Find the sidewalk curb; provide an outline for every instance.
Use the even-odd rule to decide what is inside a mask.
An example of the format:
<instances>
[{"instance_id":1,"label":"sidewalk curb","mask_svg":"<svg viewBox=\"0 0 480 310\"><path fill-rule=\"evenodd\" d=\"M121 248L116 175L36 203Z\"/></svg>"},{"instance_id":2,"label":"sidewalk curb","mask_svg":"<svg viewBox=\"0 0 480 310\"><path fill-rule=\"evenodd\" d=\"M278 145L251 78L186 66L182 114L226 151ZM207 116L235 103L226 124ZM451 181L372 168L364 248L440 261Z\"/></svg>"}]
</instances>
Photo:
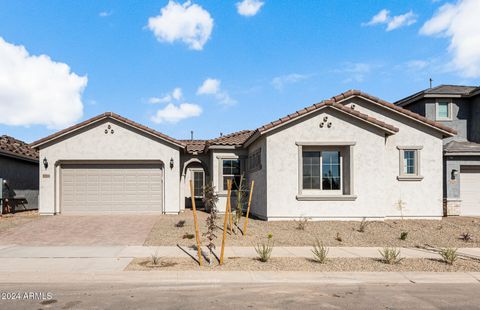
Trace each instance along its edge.
<instances>
[{"instance_id":1,"label":"sidewalk curb","mask_svg":"<svg viewBox=\"0 0 480 310\"><path fill-rule=\"evenodd\" d=\"M431 272L284 272L218 271L214 272L210 271L125 271L123 272L86 273L44 273L12 272L0 274L0 283L4 284L21 283L129 283L167 285L206 284L273 284L278 283L319 284L447 284L459 283L480 285L480 272L445 272L441 273Z\"/></svg>"}]
</instances>

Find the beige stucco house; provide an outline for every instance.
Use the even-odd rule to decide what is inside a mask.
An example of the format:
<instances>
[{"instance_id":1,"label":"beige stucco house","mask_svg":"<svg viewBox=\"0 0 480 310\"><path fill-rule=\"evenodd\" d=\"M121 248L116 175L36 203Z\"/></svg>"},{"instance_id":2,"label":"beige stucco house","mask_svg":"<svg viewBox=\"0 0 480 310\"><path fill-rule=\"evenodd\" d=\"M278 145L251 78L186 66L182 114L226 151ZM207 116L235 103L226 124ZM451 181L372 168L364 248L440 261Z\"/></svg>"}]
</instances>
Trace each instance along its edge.
<instances>
[{"instance_id":1,"label":"beige stucco house","mask_svg":"<svg viewBox=\"0 0 480 310\"><path fill-rule=\"evenodd\" d=\"M249 181L255 180L251 211L255 216L269 220L292 219L307 217L313 219L383 219L392 217L419 218L439 218L443 216L442 171L442 139L456 134L454 130L387 102L359 91L352 90L301 110L254 130L247 130L209 140L177 140L115 114L106 113L32 143L40 155L40 190L39 209L41 214L106 213L178 213L190 205L189 181L193 180L196 189L194 194L197 199L202 198L202 185L211 181L219 193L219 209L224 211L226 200L226 179L238 180L243 173Z\"/></svg>"}]
</instances>

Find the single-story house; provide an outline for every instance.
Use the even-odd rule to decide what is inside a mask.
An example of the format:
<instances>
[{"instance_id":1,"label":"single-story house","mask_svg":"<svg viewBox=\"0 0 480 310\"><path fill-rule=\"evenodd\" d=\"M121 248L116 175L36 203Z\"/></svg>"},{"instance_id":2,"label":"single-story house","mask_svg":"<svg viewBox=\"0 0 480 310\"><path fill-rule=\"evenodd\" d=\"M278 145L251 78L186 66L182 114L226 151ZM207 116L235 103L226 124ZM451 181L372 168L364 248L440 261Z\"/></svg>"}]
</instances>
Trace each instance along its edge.
<instances>
[{"instance_id":1,"label":"single-story house","mask_svg":"<svg viewBox=\"0 0 480 310\"><path fill-rule=\"evenodd\" d=\"M29 210L38 208L39 180L38 157L38 152L26 143L6 135L1 135L0 140L0 198L3 202L8 199L8 205L13 213L18 210Z\"/></svg>"},{"instance_id":2,"label":"single-story house","mask_svg":"<svg viewBox=\"0 0 480 310\"><path fill-rule=\"evenodd\" d=\"M111 112L105 113L35 142L31 146L39 150L41 164L40 171L40 214L107 213L179 213L186 207L190 197L189 180L194 180L195 188L194 196L202 198L202 186L207 182L212 182L220 197L218 205L220 212L226 209L226 180L231 179L238 181L243 173L249 181L255 180L251 211L257 217L268 220L294 219L307 217L313 219L379 219L404 217L409 218L440 218L443 214L442 172L443 138L455 136L455 130L363 92L351 90L313 105L253 130L246 130L208 140L177 140Z\"/></svg>"}]
</instances>

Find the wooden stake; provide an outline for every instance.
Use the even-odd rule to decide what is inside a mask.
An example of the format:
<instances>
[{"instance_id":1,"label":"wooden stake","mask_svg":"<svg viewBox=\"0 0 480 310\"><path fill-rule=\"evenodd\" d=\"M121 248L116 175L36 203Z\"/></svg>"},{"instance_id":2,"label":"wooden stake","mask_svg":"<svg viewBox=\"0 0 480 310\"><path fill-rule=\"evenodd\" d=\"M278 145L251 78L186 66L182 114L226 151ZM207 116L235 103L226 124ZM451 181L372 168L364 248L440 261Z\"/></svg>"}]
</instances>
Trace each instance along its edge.
<instances>
[{"instance_id":1,"label":"wooden stake","mask_svg":"<svg viewBox=\"0 0 480 310\"><path fill-rule=\"evenodd\" d=\"M194 187L193 182L194 181L190 180L190 185L191 195L193 214L194 217L195 233L197 245L197 248L199 265L202 266L201 244L199 233L197 216L196 209L194 193Z\"/></svg>"},{"instance_id":2,"label":"wooden stake","mask_svg":"<svg viewBox=\"0 0 480 310\"><path fill-rule=\"evenodd\" d=\"M227 228L227 221L229 216L228 211L229 206L230 202L230 198L231 188L232 184L230 179L228 179L227 182L227 201L224 219L223 232L222 244L221 249L220 261L220 265L224 264L223 263L224 253L225 244L226 240Z\"/></svg>"},{"instance_id":3,"label":"wooden stake","mask_svg":"<svg viewBox=\"0 0 480 310\"><path fill-rule=\"evenodd\" d=\"M249 195L249 197L247 211L244 226L243 233L245 237L247 230L247 224L248 222L250 209L252 197L254 186L254 180L252 180L251 187Z\"/></svg>"}]
</instances>

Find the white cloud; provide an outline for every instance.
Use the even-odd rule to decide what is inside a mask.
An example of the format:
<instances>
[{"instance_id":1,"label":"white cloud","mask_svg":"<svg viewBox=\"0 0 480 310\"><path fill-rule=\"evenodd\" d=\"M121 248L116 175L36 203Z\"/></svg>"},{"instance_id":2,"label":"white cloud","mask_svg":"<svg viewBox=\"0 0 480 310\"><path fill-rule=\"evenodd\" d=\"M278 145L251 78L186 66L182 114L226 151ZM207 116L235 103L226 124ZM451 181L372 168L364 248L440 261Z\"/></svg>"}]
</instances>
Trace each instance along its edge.
<instances>
[{"instance_id":1,"label":"white cloud","mask_svg":"<svg viewBox=\"0 0 480 310\"><path fill-rule=\"evenodd\" d=\"M176 105L170 102L166 107L157 111L155 115L150 119L156 123L173 123L173 124L185 119L198 116L202 114L202 109L199 105L187 103L181 103L180 105Z\"/></svg>"},{"instance_id":2,"label":"white cloud","mask_svg":"<svg viewBox=\"0 0 480 310\"><path fill-rule=\"evenodd\" d=\"M0 123L8 125L22 125L26 126L36 124L45 125L51 128L61 128L72 124L80 119L83 114L83 104L81 100L81 96L88 80L86 76L79 76L71 71L67 64L53 61L46 55L35 56L29 54L25 47L8 43L0 36Z\"/></svg>"},{"instance_id":3,"label":"white cloud","mask_svg":"<svg viewBox=\"0 0 480 310\"><path fill-rule=\"evenodd\" d=\"M103 11L99 13L99 16L102 17L107 17L112 15L112 11Z\"/></svg>"},{"instance_id":4,"label":"white cloud","mask_svg":"<svg viewBox=\"0 0 480 310\"><path fill-rule=\"evenodd\" d=\"M196 50L201 50L210 37L214 22L208 11L207 11L197 4L192 4L190 0L182 4L170 0L166 6L161 9L160 15L148 18L148 27L154 34L159 41L172 43L179 40L187 44L189 48Z\"/></svg>"},{"instance_id":5,"label":"white cloud","mask_svg":"<svg viewBox=\"0 0 480 310\"><path fill-rule=\"evenodd\" d=\"M231 98L227 91L222 90L221 87L221 81L217 79L209 78L207 78L198 89L197 91L197 95L213 95L221 104L228 105L232 105L236 103L235 99Z\"/></svg>"},{"instance_id":6,"label":"white cloud","mask_svg":"<svg viewBox=\"0 0 480 310\"><path fill-rule=\"evenodd\" d=\"M408 69L412 71L418 71L424 69L428 67L430 63L429 61L421 60L409 60L411 61L407 61L405 64L407 68Z\"/></svg>"},{"instance_id":7,"label":"white cloud","mask_svg":"<svg viewBox=\"0 0 480 310\"><path fill-rule=\"evenodd\" d=\"M252 16L256 15L264 4L264 2L259 0L244 0L240 2L237 2L236 5L238 14L245 16Z\"/></svg>"},{"instance_id":8,"label":"white cloud","mask_svg":"<svg viewBox=\"0 0 480 310\"><path fill-rule=\"evenodd\" d=\"M371 64L365 63L353 63L349 62L344 64L342 68L334 70L334 72L346 75L347 76L345 80L343 81L344 83L355 82L363 82L368 74L372 71L373 67Z\"/></svg>"},{"instance_id":9,"label":"white cloud","mask_svg":"<svg viewBox=\"0 0 480 310\"><path fill-rule=\"evenodd\" d=\"M430 36L433 35L439 35L447 37L450 41L449 50L453 57L449 65L453 70L457 71L463 76L469 78L476 78L480 77L480 33L479 29L480 1L476 0L461 0L453 4L448 3L440 7L433 17L424 24L420 30L421 34Z\"/></svg>"},{"instance_id":10,"label":"white cloud","mask_svg":"<svg viewBox=\"0 0 480 310\"><path fill-rule=\"evenodd\" d=\"M293 84L309 78L309 76L303 74L293 73L291 74L274 77L271 82L274 88L278 90L282 90L286 84Z\"/></svg>"},{"instance_id":11,"label":"white cloud","mask_svg":"<svg viewBox=\"0 0 480 310\"><path fill-rule=\"evenodd\" d=\"M183 95L182 90L179 86L172 91L172 92L167 94L162 97L150 97L148 100L148 102L152 104L165 103L169 103L173 100L175 100L179 101L183 99Z\"/></svg>"},{"instance_id":12,"label":"white cloud","mask_svg":"<svg viewBox=\"0 0 480 310\"><path fill-rule=\"evenodd\" d=\"M374 25L387 23L390 17L389 18L390 11L386 9L382 9L380 12L373 16L371 20L370 21L366 23L362 23L363 26L370 26Z\"/></svg>"},{"instance_id":13,"label":"white cloud","mask_svg":"<svg viewBox=\"0 0 480 310\"><path fill-rule=\"evenodd\" d=\"M392 19L388 22L386 31L391 31L402 27L409 26L415 23L416 23L416 15L411 11L410 11L406 13L405 14L392 17Z\"/></svg>"},{"instance_id":14,"label":"white cloud","mask_svg":"<svg viewBox=\"0 0 480 310\"><path fill-rule=\"evenodd\" d=\"M362 26L373 26L383 24L387 24L386 31L391 31L402 27L409 26L417 22L417 16L411 11L407 12L407 13L395 16L390 16L390 11L386 9L382 9L382 10L372 17L370 21L362 24Z\"/></svg>"}]
</instances>

